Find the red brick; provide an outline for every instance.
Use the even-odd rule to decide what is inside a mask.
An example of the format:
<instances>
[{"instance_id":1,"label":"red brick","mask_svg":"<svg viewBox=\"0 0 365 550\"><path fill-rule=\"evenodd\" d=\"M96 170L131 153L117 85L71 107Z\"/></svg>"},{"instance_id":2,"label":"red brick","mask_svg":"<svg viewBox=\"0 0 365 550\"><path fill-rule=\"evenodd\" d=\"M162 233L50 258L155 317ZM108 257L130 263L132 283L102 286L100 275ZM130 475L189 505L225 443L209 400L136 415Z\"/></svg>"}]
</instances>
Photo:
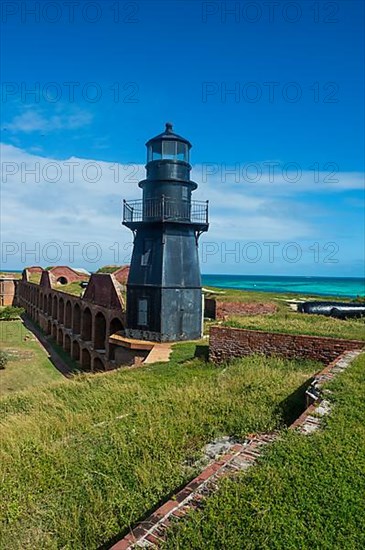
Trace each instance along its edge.
<instances>
[{"instance_id":1,"label":"red brick","mask_svg":"<svg viewBox=\"0 0 365 550\"><path fill-rule=\"evenodd\" d=\"M157 516L163 517L177 507L177 505L176 501L172 500L169 500L157 510L156 511L154 514L155 515L159 515Z\"/></svg>"},{"instance_id":2,"label":"red brick","mask_svg":"<svg viewBox=\"0 0 365 550\"><path fill-rule=\"evenodd\" d=\"M112 546L110 550L126 550L132 546L136 541L132 534L129 534Z\"/></svg>"},{"instance_id":3,"label":"red brick","mask_svg":"<svg viewBox=\"0 0 365 550\"><path fill-rule=\"evenodd\" d=\"M147 540L153 544L155 544L157 546L163 541L152 534L150 534L146 536L146 540Z\"/></svg>"},{"instance_id":4,"label":"red brick","mask_svg":"<svg viewBox=\"0 0 365 550\"><path fill-rule=\"evenodd\" d=\"M209 354L212 361L219 363L228 360L233 357L239 357L249 355L255 353L263 353L266 355L277 355L289 358L299 358L316 360L326 363L332 361L342 353L346 351L363 348L365 342L354 340L350 340L311 336L309 335L299 335L283 334L226 327L212 327L210 330L210 345Z\"/></svg>"}]
</instances>

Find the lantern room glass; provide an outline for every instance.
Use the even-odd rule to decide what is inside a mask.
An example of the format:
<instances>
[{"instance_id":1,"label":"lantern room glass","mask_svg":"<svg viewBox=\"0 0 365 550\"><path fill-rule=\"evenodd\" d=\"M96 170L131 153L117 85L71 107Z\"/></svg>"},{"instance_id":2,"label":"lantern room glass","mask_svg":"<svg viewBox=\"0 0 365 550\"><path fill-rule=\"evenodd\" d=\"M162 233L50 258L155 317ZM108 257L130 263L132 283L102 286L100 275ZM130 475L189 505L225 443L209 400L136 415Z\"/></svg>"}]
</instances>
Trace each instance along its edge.
<instances>
[{"instance_id":1,"label":"lantern room glass","mask_svg":"<svg viewBox=\"0 0 365 550\"><path fill-rule=\"evenodd\" d=\"M169 160L177 160L182 161L189 162L189 150L188 145L182 142L170 140L161 140L153 143L148 146L148 155L147 162L164 159Z\"/></svg>"}]
</instances>

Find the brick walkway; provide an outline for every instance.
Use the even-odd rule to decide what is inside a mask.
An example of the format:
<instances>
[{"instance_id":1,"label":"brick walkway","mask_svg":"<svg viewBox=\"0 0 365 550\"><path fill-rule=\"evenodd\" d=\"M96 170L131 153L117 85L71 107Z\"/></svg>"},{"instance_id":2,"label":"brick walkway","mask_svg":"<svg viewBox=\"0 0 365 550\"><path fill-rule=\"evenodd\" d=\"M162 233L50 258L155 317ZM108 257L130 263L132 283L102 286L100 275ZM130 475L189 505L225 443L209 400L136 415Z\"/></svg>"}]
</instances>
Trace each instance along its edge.
<instances>
[{"instance_id":1,"label":"brick walkway","mask_svg":"<svg viewBox=\"0 0 365 550\"><path fill-rule=\"evenodd\" d=\"M278 431L273 433L252 435L241 444L236 444L231 447L230 452L211 463L194 479L172 498L160 507L121 540L112 546L111 550L128 550L134 548L159 548L164 542L166 531L173 521L178 520L192 510L200 506L203 500L217 490L219 478L244 471L253 465L261 455L264 448L279 437ZM341 355L316 376L307 391L307 409L289 428L297 429L304 434L311 433L320 426L321 419L325 414L329 414L331 409L329 402L325 399L325 395L329 390L322 389L324 383L330 380L339 373L345 370L362 351L350 351Z\"/></svg>"}]
</instances>

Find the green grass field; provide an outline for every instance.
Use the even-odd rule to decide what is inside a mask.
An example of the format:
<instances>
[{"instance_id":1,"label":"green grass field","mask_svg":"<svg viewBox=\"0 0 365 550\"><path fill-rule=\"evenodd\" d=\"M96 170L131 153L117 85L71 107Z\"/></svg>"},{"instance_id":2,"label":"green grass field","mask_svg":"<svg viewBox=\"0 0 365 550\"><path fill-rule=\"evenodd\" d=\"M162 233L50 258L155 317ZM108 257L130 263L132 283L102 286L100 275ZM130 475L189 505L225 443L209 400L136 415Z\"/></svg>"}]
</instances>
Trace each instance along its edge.
<instances>
[{"instance_id":1,"label":"green grass field","mask_svg":"<svg viewBox=\"0 0 365 550\"><path fill-rule=\"evenodd\" d=\"M298 293L285 293L256 291L226 288L204 287L209 292L205 292L205 296L208 298L214 298L220 301L245 302L273 302L280 307L286 308L285 300L297 300L299 299L305 301L317 300L322 301L338 301L345 302L352 301L348 298L342 298L326 296L314 295L309 296Z\"/></svg>"},{"instance_id":2,"label":"green grass field","mask_svg":"<svg viewBox=\"0 0 365 550\"><path fill-rule=\"evenodd\" d=\"M339 528L349 542L348 549L358 535L347 536L352 522L354 490L346 485L353 479L355 488L365 457L354 449L363 433L357 418L364 412L356 397L364 392L359 383L363 370L357 366L340 378L347 384L334 384L339 405L345 406L352 424L347 435L345 416L339 416L338 430L314 436L316 443L314 451L309 439L285 433L285 428L302 410L304 385L322 366L317 363L251 356L220 367L204 362L208 342L176 344L169 363L96 375L78 375L68 381L59 374L33 336L19 321L0 322L1 345L12 357L4 370L0 371L0 456L1 470L0 507L3 526L0 536L0 548L7 550L33 549L66 550L96 549L121 535L201 470L202 447L216 437L227 434L242 439L247 433L283 429L284 440L273 447L265 461L238 484L227 481L201 514L194 515L174 532L168 542L170 548L293 548L334 548L332 534ZM363 321L346 321L291 312L283 301L278 300L279 311L272 315L231 318L228 324L254 329L365 339ZM325 489L339 477L345 500L339 504L340 521L330 510L328 532L323 546L304 544L305 513L309 513L310 523L320 541L318 521L322 518L322 494L310 485L310 481ZM295 500L294 483L300 487L296 514L289 508ZM252 301L256 293L233 291L245 295L242 299ZM248 536L251 546L242 544ZM246 503L257 494L251 506ZM255 529L262 530L254 539ZM288 528L286 516L293 525ZM284 498L288 489L288 505ZM346 494L350 508L346 510ZM347 385L354 391L354 400Z\"/></svg>"},{"instance_id":3,"label":"green grass field","mask_svg":"<svg viewBox=\"0 0 365 550\"><path fill-rule=\"evenodd\" d=\"M304 314L297 312L288 310L284 311L279 311L273 314L248 316L233 316L222 324L239 328L296 334L304 334L337 338L356 339L365 340L365 318L359 319L350 319L342 320L320 315Z\"/></svg>"},{"instance_id":4,"label":"green grass field","mask_svg":"<svg viewBox=\"0 0 365 550\"><path fill-rule=\"evenodd\" d=\"M332 415L326 419L324 428L309 437L291 432L286 433L281 441L273 444L259 464L235 480L231 479L222 482L218 493L209 498L201 511L193 512L187 520L180 521L170 534L165 548L173 550L179 549L240 550L283 549L360 550L365 548L365 508L364 504L365 484L365 355L361 355L349 369L330 384L333 393L330 398L334 405Z\"/></svg>"},{"instance_id":5,"label":"green grass field","mask_svg":"<svg viewBox=\"0 0 365 550\"><path fill-rule=\"evenodd\" d=\"M6 549L96 549L114 537L123 534L152 508L195 475L201 466L196 466L203 446L220 434L242 437L249 432L264 431L282 427L297 413L302 402L297 390L320 367L316 363L267 359L255 356L234 362L229 368L216 367L193 355L202 353L202 347L187 343L176 346L169 364L156 365L128 371L117 371L104 375L84 376L24 392L0 400L2 484L0 498L3 526L0 547Z\"/></svg>"},{"instance_id":6,"label":"green grass field","mask_svg":"<svg viewBox=\"0 0 365 550\"><path fill-rule=\"evenodd\" d=\"M45 384L62 379L62 375L58 372L52 364L43 348L38 343L34 335L24 327L23 323L20 321L4 321L0 322L0 348L8 354L9 359L5 369L0 371L0 396L19 391L29 387L37 387L42 384Z\"/></svg>"}]
</instances>

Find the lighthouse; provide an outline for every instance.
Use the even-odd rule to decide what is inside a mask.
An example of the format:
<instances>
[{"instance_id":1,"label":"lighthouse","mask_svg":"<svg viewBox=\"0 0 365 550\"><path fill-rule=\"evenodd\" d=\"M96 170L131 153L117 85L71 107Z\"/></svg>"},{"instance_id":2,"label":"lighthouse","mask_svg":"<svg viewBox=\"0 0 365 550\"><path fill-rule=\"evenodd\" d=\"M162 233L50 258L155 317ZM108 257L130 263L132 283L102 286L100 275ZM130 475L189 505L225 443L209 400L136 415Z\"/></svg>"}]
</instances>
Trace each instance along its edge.
<instances>
[{"instance_id":1,"label":"lighthouse","mask_svg":"<svg viewBox=\"0 0 365 550\"><path fill-rule=\"evenodd\" d=\"M208 229L208 201L192 201L192 192L197 189L197 183L190 180L191 165L189 164L191 145L189 141L175 133L171 123L166 123L165 131L146 142L147 152L146 178L138 183L143 193L141 200L123 201L123 224L133 232L134 244L127 286L127 323L125 335L130 338L163 342L196 339L202 336L202 294L198 252L198 240L200 235Z\"/></svg>"}]
</instances>

